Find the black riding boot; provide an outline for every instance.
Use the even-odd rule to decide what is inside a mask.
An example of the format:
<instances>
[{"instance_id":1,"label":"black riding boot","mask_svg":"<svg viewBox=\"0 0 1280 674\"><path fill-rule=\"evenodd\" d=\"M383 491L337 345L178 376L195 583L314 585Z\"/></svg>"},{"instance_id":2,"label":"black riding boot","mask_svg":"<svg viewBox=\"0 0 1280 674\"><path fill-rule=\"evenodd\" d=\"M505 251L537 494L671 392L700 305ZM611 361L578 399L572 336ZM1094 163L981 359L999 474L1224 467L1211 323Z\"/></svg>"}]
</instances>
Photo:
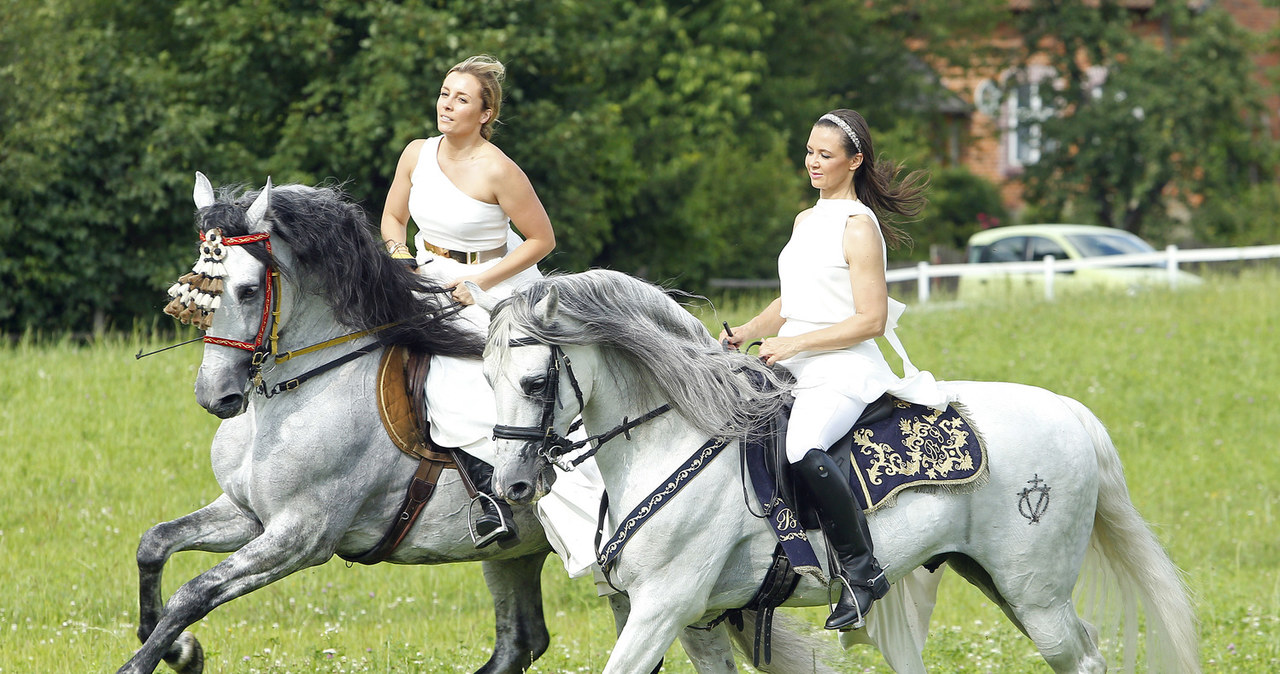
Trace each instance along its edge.
<instances>
[{"instance_id":1,"label":"black riding boot","mask_svg":"<svg viewBox=\"0 0 1280 674\"><path fill-rule=\"evenodd\" d=\"M480 505L480 512L472 522L473 541L476 548L483 548L496 541L504 541L514 538L517 534L516 527L510 506L505 501L494 498L491 484L493 468L488 464L460 450L453 450L453 456L460 469L464 470L478 492L476 499Z\"/></svg>"},{"instance_id":2,"label":"black riding boot","mask_svg":"<svg viewBox=\"0 0 1280 674\"><path fill-rule=\"evenodd\" d=\"M832 458L823 450L811 449L801 460L793 465L794 472L809 489L818 513L821 525L841 567L838 573L844 587L839 601L825 625L826 629L858 629L864 626L864 617L874 601L888 593L889 586L886 576L873 555L873 544L865 516L855 499L847 477L843 476Z\"/></svg>"}]
</instances>

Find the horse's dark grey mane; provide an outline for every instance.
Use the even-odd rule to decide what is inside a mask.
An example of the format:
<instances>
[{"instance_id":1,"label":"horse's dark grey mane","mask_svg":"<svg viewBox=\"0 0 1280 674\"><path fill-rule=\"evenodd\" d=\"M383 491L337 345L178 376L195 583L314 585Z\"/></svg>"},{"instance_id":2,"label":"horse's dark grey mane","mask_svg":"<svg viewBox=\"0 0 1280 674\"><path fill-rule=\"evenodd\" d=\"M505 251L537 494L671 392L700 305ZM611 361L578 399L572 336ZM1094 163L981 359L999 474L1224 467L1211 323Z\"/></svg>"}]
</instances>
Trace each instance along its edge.
<instances>
[{"instance_id":1,"label":"horse's dark grey mane","mask_svg":"<svg viewBox=\"0 0 1280 674\"><path fill-rule=\"evenodd\" d=\"M495 308L486 354L497 356L501 370L508 352L507 344L514 329L547 344L601 346L610 360L627 364L636 371L637 384L649 388L707 434L724 437L743 435L763 415L778 410L788 389L757 358L726 350L711 336L701 322L654 285L619 272L594 270L577 274L551 276L529 284ZM558 294L558 315L549 323L542 322L534 308L554 286ZM770 384L761 391L750 383L753 376Z\"/></svg>"},{"instance_id":2,"label":"horse's dark grey mane","mask_svg":"<svg viewBox=\"0 0 1280 674\"><path fill-rule=\"evenodd\" d=\"M359 331L399 321L399 325L380 334L385 341L442 354L478 357L483 350L483 335L457 321L445 319L452 313L440 288L427 282L384 253L362 208L348 201L338 188L288 185L272 188L268 217L273 238L286 242L296 258L295 269L280 269L283 273L316 285L312 289L325 298L340 323ZM202 233L219 227L226 236L248 235L245 213L259 192L232 188L223 190L216 203L198 212L197 227ZM245 246L258 260L268 260L264 243Z\"/></svg>"}]
</instances>

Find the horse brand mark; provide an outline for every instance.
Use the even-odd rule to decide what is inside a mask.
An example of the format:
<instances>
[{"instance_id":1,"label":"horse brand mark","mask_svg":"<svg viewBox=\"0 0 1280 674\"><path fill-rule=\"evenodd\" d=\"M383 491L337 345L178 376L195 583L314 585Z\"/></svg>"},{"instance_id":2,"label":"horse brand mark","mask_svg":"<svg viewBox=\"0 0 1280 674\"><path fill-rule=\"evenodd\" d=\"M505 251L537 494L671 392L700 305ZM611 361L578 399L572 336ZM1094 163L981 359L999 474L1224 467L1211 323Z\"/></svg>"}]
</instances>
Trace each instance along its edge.
<instances>
[{"instance_id":1,"label":"horse brand mark","mask_svg":"<svg viewBox=\"0 0 1280 674\"><path fill-rule=\"evenodd\" d=\"M1047 510L1049 503L1049 495L1050 487L1046 484L1035 473L1032 480L1026 482L1031 486L1022 490L1019 494L1019 501L1018 506L1020 514L1029 520L1029 523L1034 524L1039 522L1041 517Z\"/></svg>"}]
</instances>

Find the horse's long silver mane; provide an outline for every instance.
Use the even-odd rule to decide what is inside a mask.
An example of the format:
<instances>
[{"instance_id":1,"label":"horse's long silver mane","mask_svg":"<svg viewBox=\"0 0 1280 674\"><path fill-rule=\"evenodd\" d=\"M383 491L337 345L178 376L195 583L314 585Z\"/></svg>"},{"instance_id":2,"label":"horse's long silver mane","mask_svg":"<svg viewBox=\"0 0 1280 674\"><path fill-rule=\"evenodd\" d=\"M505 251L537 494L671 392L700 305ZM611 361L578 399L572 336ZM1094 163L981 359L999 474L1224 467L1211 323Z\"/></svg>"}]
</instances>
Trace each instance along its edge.
<instances>
[{"instance_id":1,"label":"horse's long silver mane","mask_svg":"<svg viewBox=\"0 0 1280 674\"><path fill-rule=\"evenodd\" d=\"M485 355L497 357L500 369L504 369L512 330L518 330L546 344L603 346L607 360L629 366L636 376L637 382L667 402L701 430L713 436L730 437L745 434L758 419L779 409L789 389L757 358L726 350L711 336L701 322L654 285L619 272L596 270L575 274L550 276L528 285L497 306L494 314ZM534 308L554 286L558 295L558 309L551 323L544 322Z\"/></svg>"}]
</instances>

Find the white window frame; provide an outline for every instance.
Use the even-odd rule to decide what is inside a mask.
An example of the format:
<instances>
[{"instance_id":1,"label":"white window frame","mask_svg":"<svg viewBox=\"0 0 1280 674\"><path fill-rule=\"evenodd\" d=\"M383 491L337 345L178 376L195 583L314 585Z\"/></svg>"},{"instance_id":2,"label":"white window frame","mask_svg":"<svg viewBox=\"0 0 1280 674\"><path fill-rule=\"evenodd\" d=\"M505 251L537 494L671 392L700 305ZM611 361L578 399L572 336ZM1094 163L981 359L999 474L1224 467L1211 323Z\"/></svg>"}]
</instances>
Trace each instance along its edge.
<instances>
[{"instance_id":1,"label":"white window frame","mask_svg":"<svg viewBox=\"0 0 1280 674\"><path fill-rule=\"evenodd\" d=\"M1002 131L1006 167L1015 170L1038 162L1045 140L1042 135L1041 124L1051 118L1056 112L1051 100L1056 71L1048 66L1031 66L1024 70L1011 71L1004 76L1004 88L1008 93L1002 107ZM1026 91L1025 105L1019 94ZM1025 130L1026 141L1020 137L1019 132Z\"/></svg>"}]
</instances>

